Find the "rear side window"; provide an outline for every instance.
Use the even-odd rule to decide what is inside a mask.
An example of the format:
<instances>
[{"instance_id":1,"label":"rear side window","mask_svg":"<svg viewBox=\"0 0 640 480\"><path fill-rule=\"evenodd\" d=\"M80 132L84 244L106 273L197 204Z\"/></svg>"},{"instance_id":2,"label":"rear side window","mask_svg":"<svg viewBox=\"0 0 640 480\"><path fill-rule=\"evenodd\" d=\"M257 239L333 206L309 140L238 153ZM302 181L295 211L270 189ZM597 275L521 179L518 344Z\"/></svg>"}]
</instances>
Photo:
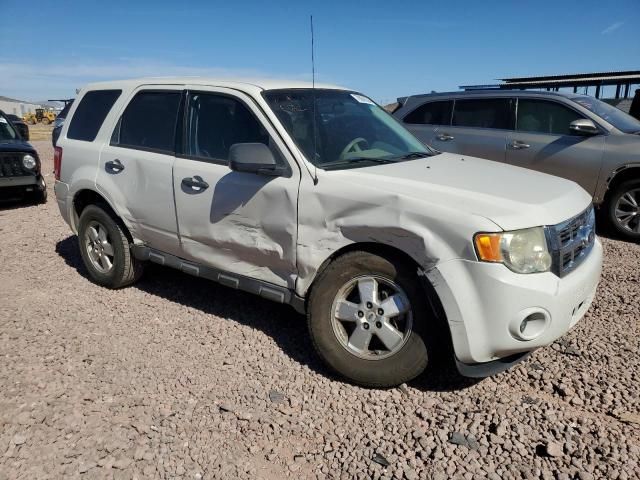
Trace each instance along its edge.
<instances>
[{"instance_id":1,"label":"rear side window","mask_svg":"<svg viewBox=\"0 0 640 480\"><path fill-rule=\"evenodd\" d=\"M67 133L67 138L85 141L94 141L105 118L115 102L121 94L121 90L94 90L86 93L80 102L71 120Z\"/></svg>"},{"instance_id":2,"label":"rear side window","mask_svg":"<svg viewBox=\"0 0 640 480\"><path fill-rule=\"evenodd\" d=\"M507 98L501 99L464 99L455 101L452 125L457 126L481 128L504 129L513 129L513 123L511 109L512 100Z\"/></svg>"},{"instance_id":3,"label":"rear side window","mask_svg":"<svg viewBox=\"0 0 640 480\"><path fill-rule=\"evenodd\" d=\"M161 91L144 91L138 93L127 106L120 120L112 137L112 145L127 147L164 153L175 153L175 143L176 127L181 95L180 91L165 92Z\"/></svg>"},{"instance_id":4,"label":"rear side window","mask_svg":"<svg viewBox=\"0 0 640 480\"><path fill-rule=\"evenodd\" d=\"M404 123L413 124L440 125L450 125L453 102L451 101L437 101L435 102L429 102L422 105L407 115L404 119Z\"/></svg>"},{"instance_id":5,"label":"rear side window","mask_svg":"<svg viewBox=\"0 0 640 480\"><path fill-rule=\"evenodd\" d=\"M556 135L571 135L569 124L575 120L585 118L573 110L558 103L542 100L519 99L517 113L517 131L541 133Z\"/></svg>"}]
</instances>

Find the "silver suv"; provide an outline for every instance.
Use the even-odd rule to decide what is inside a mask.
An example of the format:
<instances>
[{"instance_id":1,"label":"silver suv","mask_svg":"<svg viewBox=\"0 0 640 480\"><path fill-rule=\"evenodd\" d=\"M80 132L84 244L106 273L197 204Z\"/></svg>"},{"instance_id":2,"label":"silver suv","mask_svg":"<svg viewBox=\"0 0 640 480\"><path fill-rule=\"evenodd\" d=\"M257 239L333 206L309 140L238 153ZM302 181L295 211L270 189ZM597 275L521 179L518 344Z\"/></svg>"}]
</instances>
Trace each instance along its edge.
<instances>
[{"instance_id":1,"label":"silver suv","mask_svg":"<svg viewBox=\"0 0 640 480\"><path fill-rule=\"evenodd\" d=\"M80 252L91 278L100 285L118 289L140 278L145 262L151 261L293 306L306 314L311 338L319 354L333 369L353 381L367 386L390 386L410 380L452 347L458 369L466 375L483 376L506 368L531 351L554 341L582 318L592 302L602 267L602 247L594 232L594 218L590 195L572 181L476 158L435 152L422 144L368 97L348 89L277 80L241 81L189 78L117 81L86 86L74 102L55 149L55 193L62 216L78 236ZM213 293L211 301L224 303L224 293Z\"/></svg>"},{"instance_id":2,"label":"silver suv","mask_svg":"<svg viewBox=\"0 0 640 480\"><path fill-rule=\"evenodd\" d=\"M441 151L481 157L559 176L575 181L593 196L594 203L601 207L604 219L626 238L640 241L640 121L609 105L592 97L582 95L544 92L487 90L481 91L418 95L399 99L400 107L393 114L421 141Z\"/></svg>"}]
</instances>

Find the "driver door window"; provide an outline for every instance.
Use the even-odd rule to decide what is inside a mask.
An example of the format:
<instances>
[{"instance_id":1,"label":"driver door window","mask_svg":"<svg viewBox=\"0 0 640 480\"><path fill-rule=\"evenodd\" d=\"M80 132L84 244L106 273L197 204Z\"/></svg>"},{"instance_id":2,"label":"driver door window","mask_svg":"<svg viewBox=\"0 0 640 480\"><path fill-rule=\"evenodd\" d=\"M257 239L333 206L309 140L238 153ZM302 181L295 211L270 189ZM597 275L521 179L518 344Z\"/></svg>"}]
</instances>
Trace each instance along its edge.
<instances>
[{"instance_id":1,"label":"driver door window","mask_svg":"<svg viewBox=\"0 0 640 480\"><path fill-rule=\"evenodd\" d=\"M245 105L233 98L221 95L202 93L190 94L188 108L187 135L185 149L185 154L189 157L213 162L226 164L228 160L229 150L232 145L238 143L260 143L270 146L270 137L262 125L248 109Z\"/></svg>"},{"instance_id":2,"label":"driver door window","mask_svg":"<svg viewBox=\"0 0 640 480\"><path fill-rule=\"evenodd\" d=\"M520 132L526 132L557 135L570 135L571 133L569 126L571 122L584 117L573 110L558 103L543 100L523 99L519 99L517 109L517 119L516 130Z\"/></svg>"}]
</instances>

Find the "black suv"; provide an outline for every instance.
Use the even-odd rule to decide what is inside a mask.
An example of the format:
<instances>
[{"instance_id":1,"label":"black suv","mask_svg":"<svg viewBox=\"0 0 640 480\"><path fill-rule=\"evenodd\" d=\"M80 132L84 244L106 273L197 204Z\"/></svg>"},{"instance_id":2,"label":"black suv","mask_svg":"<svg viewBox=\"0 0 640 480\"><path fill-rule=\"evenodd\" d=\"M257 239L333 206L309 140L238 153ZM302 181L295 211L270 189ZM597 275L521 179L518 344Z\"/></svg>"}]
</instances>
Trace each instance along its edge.
<instances>
[{"instance_id":1,"label":"black suv","mask_svg":"<svg viewBox=\"0 0 640 480\"><path fill-rule=\"evenodd\" d=\"M46 202L47 194L46 186L41 171L41 163L36 151L31 145L22 138L12 123L1 110L0 113L0 198L29 197L40 204Z\"/></svg>"}]
</instances>

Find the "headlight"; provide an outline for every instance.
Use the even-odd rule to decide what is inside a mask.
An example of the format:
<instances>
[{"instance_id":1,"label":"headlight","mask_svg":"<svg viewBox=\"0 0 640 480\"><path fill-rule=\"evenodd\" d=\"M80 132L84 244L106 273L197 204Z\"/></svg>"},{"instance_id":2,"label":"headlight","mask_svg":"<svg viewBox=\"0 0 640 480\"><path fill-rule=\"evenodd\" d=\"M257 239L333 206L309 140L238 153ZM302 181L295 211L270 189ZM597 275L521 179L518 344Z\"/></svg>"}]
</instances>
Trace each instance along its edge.
<instances>
[{"instance_id":1,"label":"headlight","mask_svg":"<svg viewBox=\"0 0 640 480\"><path fill-rule=\"evenodd\" d=\"M37 163L35 158L32 155L28 154L23 157L22 162L23 166L27 169L32 170L36 167Z\"/></svg>"},{"instance_id":2,"label":"headlight","mask_svg":"<svg viewBox=\"0 0 640 480\"><path fill-rule=\"evenodd\" d=\"M479 233L475 235L474 241L478 257L481 261L498 263L502 263L514 272L521 273L536 273L549 271L553 260L548 250L544 231L542 227L536 227L516 231L497 233Z\"/></svg>"}]
</instances>

